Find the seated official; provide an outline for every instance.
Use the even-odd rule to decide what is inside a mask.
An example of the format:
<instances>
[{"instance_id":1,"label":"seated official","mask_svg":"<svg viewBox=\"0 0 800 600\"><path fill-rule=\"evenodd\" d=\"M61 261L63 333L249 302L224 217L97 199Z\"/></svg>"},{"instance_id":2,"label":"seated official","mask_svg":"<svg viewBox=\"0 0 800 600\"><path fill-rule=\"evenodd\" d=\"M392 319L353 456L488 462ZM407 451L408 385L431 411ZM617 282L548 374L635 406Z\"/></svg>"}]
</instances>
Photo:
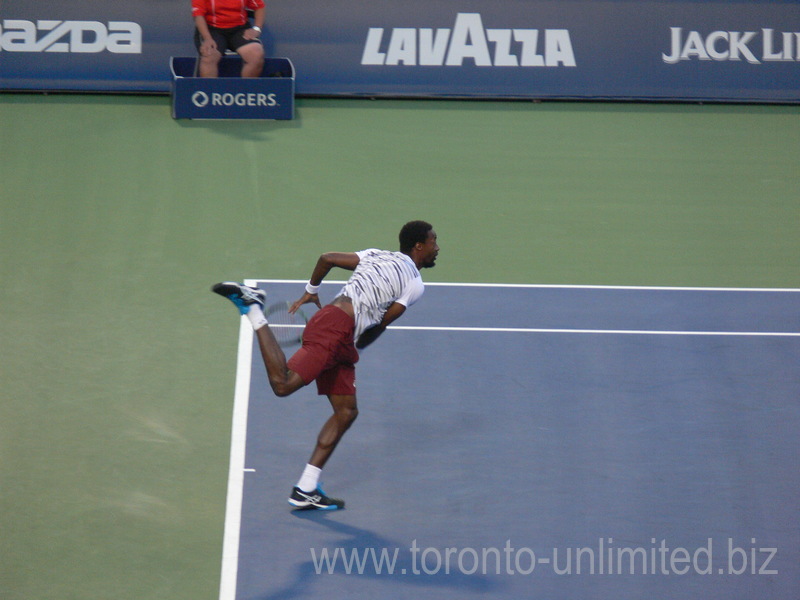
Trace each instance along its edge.
<instances>
[{"instance_id":1,"label":"seated official","mask_svg":"<svg viewBox=\"0 0 800 600\"><path fill-rule=\"evenodd\" d=\"M193 15L196 29L194 39L199 55L198 76L203 77L217 77L219 73L219 63L224 53L228 50L237 52L243 60L241 77L257 77L261 75L264 62L264 50L260 37L265 18L265 5L263 0L192 0ZM253 25L249 24L248 11L253 11Z\"/></svg>"}]
</instances>

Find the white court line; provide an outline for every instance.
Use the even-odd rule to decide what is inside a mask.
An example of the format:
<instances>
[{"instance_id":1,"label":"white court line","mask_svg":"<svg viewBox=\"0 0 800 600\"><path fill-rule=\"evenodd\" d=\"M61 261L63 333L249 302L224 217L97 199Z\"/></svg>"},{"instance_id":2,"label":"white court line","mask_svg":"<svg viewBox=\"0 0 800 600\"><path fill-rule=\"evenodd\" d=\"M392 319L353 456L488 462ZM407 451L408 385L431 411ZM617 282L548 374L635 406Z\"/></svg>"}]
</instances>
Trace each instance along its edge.
<instances>
[{"instance_id":1,"label":"white court line","mask_svg":"<svg viewBox=\"0 0 800 600\"><path fill-rule=\"evenodd\" d=\"M414 326L390 325L388 330L430 331L453 332L521 333L570 334L640 335L663 336L731 336L758 337L800 337L800 332L777 332L737 331L707 331L685 330L636 330L557 328L530 328L496 327L444 326ZM277 328L300 329L305 328L305 324L277 324L270 327Z\"/></svg>"},{"instance_id":2,"label":"white court line","mask_svg":"<svg viewBox=\"0 0 800 600\"><path fill-rule=\"evenodd\" d=\"M425 286L444 287L508 288L529 289L576 289L599 290L686 291L735 292L744 293L748 292L767 293L800 293L800 288L772 288L710 287L652 286L602 285L562 284L529 284L449 282L431 282L425 281ZM299 284L305 284L308 280L270 279L254 279L249 281L256 283ZM321 282L324 284L334 284L343 285L346 280L330 280Z\"/></svg>"},{"instance_id":3,"label":"white court line","mask_svg":"<svg viewBox=\"0 0 800 600\"><path fill-rule=\"evenodd\" d=\"M388 329L401 330L512 333L543 333L584 334L674 336L732 336L755 337L800 337L800 332L697 331L643 330L582 329L536 328L453 327L419 326L409 326L393 325ZM788 288L740 288L694 287L630 286L590 285L523 284L426 282L424 286L457 287L538 289L568 289L642 291L658 291L725 292L748 293L752 292L765 293L800 293L800 289ZM262 283L278 283L305 284L305 280L259 279L251 281ZM330 280L322 283L343 285L346 281Z\"/></svg>"},{"instance_id":4,"label":"white court line","mask_svg":"<svg viewBox=\"0 0 800 600\"><path fill-rule=\"evenodd\" d=\"M667 335L680 336L741 336L764 337L800 337L800 332L748 332L726 331L681 331L659 330L614 330L592 329L560 329L538 328L462 327L414 326L391 326L387 329L400 330L441 331L474 332L509 333L551 333L574 334L640 335L663 336Z\"/></svg>"},{"instance_id":5,"label":"white court line","mask_svg":"<svg viewBox=\"0 0 800 600\"><path fill-rule=\"evenodd\" d=\"M704 287L656 286L596 285L573 285L551 284L511 284L489 283L467 283L425 282L425 286L458 287L512 288L533 289L577 289L600 290L627 290L634 291L638 290L649 291L701 291L724 292L760 292L799 293L800 288L776 288Z\"/></svg>"},{"instance_id":6,"label":"white court line","mask_svg":"<svg viewBox=\"0 0 800 600\"><path fill-rule=\"evenodd\" d=\"M220 591L220 600L235 600L237 583L242 505L245 465L246 436L251 377L252 346L254 337L252 327L246 317L241 317L240 323L233 414L231 448L224 529ZM255 285L254 280L246 280L245 285Z\"/></svg>"}]
</instances>

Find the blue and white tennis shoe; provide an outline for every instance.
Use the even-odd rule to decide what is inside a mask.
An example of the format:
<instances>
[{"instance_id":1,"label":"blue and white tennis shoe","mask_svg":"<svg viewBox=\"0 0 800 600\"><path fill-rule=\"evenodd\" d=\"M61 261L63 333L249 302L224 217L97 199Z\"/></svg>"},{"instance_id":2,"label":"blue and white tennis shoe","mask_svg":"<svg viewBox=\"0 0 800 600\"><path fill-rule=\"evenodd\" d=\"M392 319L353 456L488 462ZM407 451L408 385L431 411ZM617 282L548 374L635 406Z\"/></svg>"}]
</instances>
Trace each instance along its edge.
<instances>
[{"instance_id":1,"label":"blue and white tennis shoe","mask_svg":"<svg viewBox=\"0 0 800 600\"><path fill-rule=\"evenodd\" d=\"M330 511L331 510L340 510L344 508L345 504L343 500L328 497L319 485L313 492L303 492L300 488L295 486L293 489L288 501L294 507L305 510L313 509Z\"/></svg>"},{"instance_id":2,"label":"blue and white tennis shoe","mask_svg":"<svg viewBox=\"0 0 800 600\"><path fill-rule=\"evenodd\" d=\"M267 293L263 290L247 286L234 282L224 282L215 284L212 288L212 291L220 295L229 299L238 309L242 315L246 315L253 305L257 305L264 309L267 297Z\"/></svg>"}]
</instances>

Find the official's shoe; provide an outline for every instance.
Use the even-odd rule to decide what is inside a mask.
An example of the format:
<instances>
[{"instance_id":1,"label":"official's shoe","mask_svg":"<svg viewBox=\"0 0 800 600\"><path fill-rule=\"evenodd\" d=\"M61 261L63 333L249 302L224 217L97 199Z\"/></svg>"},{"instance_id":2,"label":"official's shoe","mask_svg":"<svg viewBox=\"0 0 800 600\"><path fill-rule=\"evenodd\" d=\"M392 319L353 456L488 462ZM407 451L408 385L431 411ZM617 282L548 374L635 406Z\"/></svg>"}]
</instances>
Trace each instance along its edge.
<instances>
[{"instance_id":1,"label":"official's shoe","mask_svg":"<svg viewBox=\"0 0 800 600\"><path fill-rule=\"evenodd\" d=\"M313 492L305 492L295 486L288 500L289 503L295 507L303 509L332 510L343 509L345 504L343 500L327 497L319 485Z\"/></svg>"},{"instance_id":2,"label":"official's shoe","mask_svg":"<svg viewBox=\"0 0 800 600\"><path fill-rule=\"evenodd\" d=\"M238 309L242 315L246 315L253 305L259 305L263 310L266 303L267 295L265 291L255 288L250 287L234 282L223 282L215 284L212 288L212 291L220 295L229 299Z\"/></svg>"}]
</instances>

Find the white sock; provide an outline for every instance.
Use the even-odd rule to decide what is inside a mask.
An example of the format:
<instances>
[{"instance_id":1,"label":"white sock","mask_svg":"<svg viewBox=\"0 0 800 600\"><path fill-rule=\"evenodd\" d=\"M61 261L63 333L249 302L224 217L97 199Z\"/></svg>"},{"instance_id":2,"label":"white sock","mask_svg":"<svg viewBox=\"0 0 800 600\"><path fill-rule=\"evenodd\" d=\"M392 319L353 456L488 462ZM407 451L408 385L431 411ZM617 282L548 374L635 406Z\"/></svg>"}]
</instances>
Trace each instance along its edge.
<instances>
[{"instance_id":1,"label":"white sock","mask_svg":"<svg viewBox=\"0 0 800 600\"><path fill-rule=\"evenodd\" d=\"M312 465L307 464L297 484L297 487L304 492L311 492L317 489L321 471L322 470Z\"/></svg>"},{"instance_id":2,"label":"white sock","mask_svg":"<svg viewBox=\"0 0 800 600\"><path fill-rule=\"evenodd\" d=\"M256 330L268 324L267 319L259 305L253 304L247 314L247 316L250 321L252 325L254 330Z\"/></svg>"}]
</instances>

